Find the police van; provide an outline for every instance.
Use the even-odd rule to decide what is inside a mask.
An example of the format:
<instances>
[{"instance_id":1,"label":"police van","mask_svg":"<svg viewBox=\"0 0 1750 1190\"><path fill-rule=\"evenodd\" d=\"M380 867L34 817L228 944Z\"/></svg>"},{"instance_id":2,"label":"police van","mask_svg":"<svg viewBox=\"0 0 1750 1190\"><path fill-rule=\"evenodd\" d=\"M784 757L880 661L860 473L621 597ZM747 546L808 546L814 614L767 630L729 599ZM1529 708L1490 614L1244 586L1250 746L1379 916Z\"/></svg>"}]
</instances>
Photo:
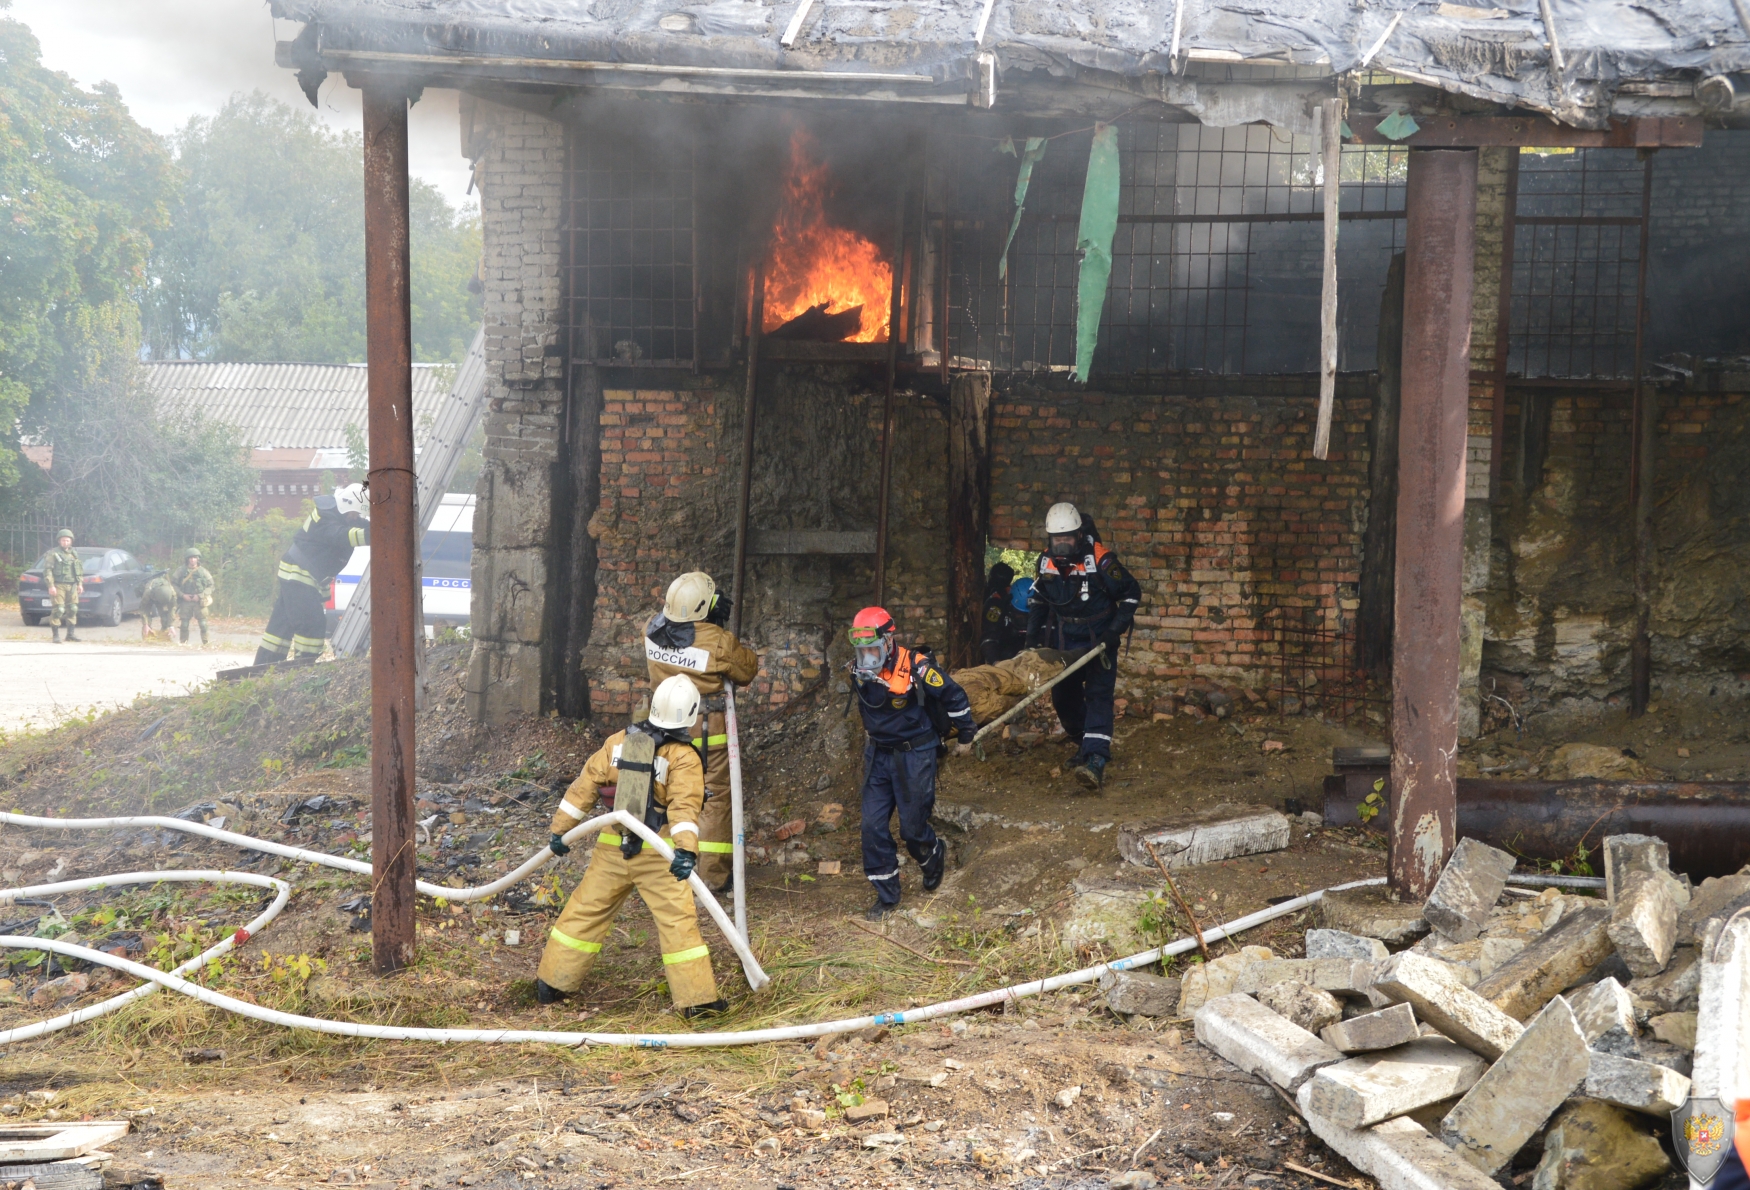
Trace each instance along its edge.
<instances>
[{"instance_id":1,"label":"police van","mask_svg":"<svg viewBox=\"0 0 1750 1190\"><path fill-rule=\"evenodd\" d=\"M445 493L421 544L423 622L431 631L439 627L463 628L469 623L471 612L471 581L472 528L476 497L471 494ZM347 566L337 575L327 607L328 629L330 636L356 590L371 556L369 547L356 548Z\"/></svg>"}]
</instances>

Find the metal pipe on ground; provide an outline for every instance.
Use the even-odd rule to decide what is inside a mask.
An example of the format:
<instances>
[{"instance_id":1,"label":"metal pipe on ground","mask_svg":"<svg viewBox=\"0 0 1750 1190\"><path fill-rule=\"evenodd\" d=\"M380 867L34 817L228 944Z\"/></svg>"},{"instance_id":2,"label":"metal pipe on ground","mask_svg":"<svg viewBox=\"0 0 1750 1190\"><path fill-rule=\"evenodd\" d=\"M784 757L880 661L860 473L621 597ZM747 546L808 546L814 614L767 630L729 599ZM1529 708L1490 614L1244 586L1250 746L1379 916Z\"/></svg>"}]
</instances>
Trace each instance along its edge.
<instances>
[{"instance_id":1,"label":"metal pipe on ground","mask_svg":"<svg viewBox=\"0 0 1750 1190\"><path fill-rule=\"evenodd\" d=\"M1406 899L1426 899L1456 841L1455 767L1458 739L1461 568L1469 380L1469 347L1475 235L1477 153L1473 150L1411 150L1406 191L1406 243L1393 646L1392 783L1395 800L1389 864L1390 887Z\"/></svg>"},{"instance_id":2,"label":"metal pipe on ground","mask_svg":"<svg viewBox=\"0 0 1750 1190\"><path fill-rule=\"evenodd\" d=\"M1671 866L1696 880L1732 874L1750 862L1750 782L1704 782L1525 781L1463 778L1456 782L1457 833L1537 861L1569 861L1582 842L1595 854L1606 836L1629 833L1655 835L1669 844ZM1323 812L1327 826L1365 825L1378 830L1389 830L1394 799L1386 797L1387 810L1363 825L1356 810L1378 780L1388 776L1384 768L1352 768L1326 778Z\"/></svg>"},{"instance_id":3,"label":"metal pipe on ground","mask_svg":"<svg viewBox=\"0 0 1750 1190\"><path fill-rule=\"evenodd\" d=\"M416 866L414 816L416 650L420 616L415 459L411 396L408 139L408 92L402 87L366 81L363 86L363 129L369 436L373 582L371 595L372 767L372 945L374 970L383 975L403 968L414 960Z\"/></svg>"}]
</instances>

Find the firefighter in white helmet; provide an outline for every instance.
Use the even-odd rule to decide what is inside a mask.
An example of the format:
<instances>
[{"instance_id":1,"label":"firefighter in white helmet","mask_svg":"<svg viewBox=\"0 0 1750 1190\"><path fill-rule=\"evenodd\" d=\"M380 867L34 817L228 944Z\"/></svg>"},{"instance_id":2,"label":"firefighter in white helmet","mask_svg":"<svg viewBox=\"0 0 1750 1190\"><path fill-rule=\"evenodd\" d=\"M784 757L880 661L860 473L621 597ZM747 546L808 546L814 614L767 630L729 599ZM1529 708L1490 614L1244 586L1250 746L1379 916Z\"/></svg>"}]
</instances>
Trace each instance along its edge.
<instances>
[{"instance_id":1,"label":"firefighter in white helmet","mask_svg":"<svg viewBox=\"0 0 1750 1190\"><path fill-rule=\"evenodd\" d=\"M731 879L732 855L729 770L724 695L725 682L744 688L758 674L759 658L727 629L731 601L718 593L710 575L696 571L680 575L669 585L663 609L647 625L644 643L652 687L679 673L691 679L701 696L703 713L692 729L692 743L701 750L705 765L705 803L700 818L700 876L713 890L722 891Z\"/></svg>"},{"instance_id":2,"label":"firefighter in white helmet","mask_svg":"<svg viewBox=\"0 0 1750 1190\"><path fill-rule=\"evenodd\" d=\"M698 818L704 795L703 763L690 741L699 708L699 695L691 680L679 674L660 683L652 697L648 719L609 737L570 786L552 821L550 847L560 857L570 852L561 836L590 813L603 789L618 784L621 748L631 731L656 738L649 807L645 819L674 849L674 860L666 862L637 836L606 829L598 837L584 877L554 923L538 969L535 987L537 1001L548 1004L577 992L597 960L619 908L635 887L654 919L670 994L681 1016L691 1019L728 1008L719 994L708 951L699 931L693 894L687 882L698 861Z\"/></svg>"},{"instance_id":3,"label":"firefighter in white helmet","mask_svg":"<svg viewBox=\"0 0 1750 1190\"><path fill-rule=\"evenodd\" d=\"M1141 587L1101 541L1092 521L1069 502L1061 502L1050 507L1046 520L1047 551L1041 555L1030 600L1027 648L1045 646L1080 654L1104 643L1105 654L1051 688L1052 703L1069 738L1078 745L1073 774L1087 788L1096 792L1103 786L1103 771L1111 756L1117 657L1123 636L1131 628L1140 603Z\"/></svg>"},{"instance_id":4,"label":"firefighter in white helmet","mask_svg":"<svg viewBox=\"0 0 1750 1190\"><path fill-rule=\"evenodd\" d=\"M260 665L287 660L312 664L325 650L327 631L325 601L331 596L334 580L351 559L353 549L369 545L369 501L367 484L352 483L315 498L314 508L294 536L279 565L275 599L253 664Z\"/></svg>"}]
</instances>

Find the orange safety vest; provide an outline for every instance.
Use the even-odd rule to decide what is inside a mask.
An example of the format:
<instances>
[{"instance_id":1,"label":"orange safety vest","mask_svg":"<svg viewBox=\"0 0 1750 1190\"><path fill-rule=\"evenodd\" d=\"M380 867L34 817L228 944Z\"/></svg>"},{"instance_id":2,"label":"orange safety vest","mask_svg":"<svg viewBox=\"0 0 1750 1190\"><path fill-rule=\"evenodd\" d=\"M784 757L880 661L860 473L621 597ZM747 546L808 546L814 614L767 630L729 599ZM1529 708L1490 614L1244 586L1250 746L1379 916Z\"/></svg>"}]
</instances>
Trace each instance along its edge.
<instances>
[{"instance_id":1,"label":"orange safety vest","mask_svg":"<svg viewBox=\"0 0 1750 1190\"><path fill-rule=\"evenodd\" d=\"M913 679L913 654L905 648L898 648L891 664L877 676L886 684L891 695L895 697L904 697L911 691Z\"/></svg>"}]
</instances>

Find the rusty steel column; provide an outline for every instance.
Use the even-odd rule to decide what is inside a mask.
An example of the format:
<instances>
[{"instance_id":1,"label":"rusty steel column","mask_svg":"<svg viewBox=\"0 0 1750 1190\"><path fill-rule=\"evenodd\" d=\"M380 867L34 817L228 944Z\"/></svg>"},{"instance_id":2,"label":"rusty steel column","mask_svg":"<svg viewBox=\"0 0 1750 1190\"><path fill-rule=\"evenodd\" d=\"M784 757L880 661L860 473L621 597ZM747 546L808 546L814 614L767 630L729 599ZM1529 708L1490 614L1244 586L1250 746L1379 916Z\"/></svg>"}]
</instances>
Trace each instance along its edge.
<instances>
[{"instance_id":1,"label":"rusty steel column","mask_svg":"<svg viewBox=\"0 0 1750 1190\"><path fill-rule=\"evenodd\" d=\"M372 570L371 610L372 756L372 965L379 974L394 972L413 961L415 942L414 726L415 672L421 602L416 574L417 524L413 422L411 414L411 346L409 258L408 93L403 87L366 82L363 93L366 295Z\"/></svg>"},{"instance_id":2,"label":"rusty steel column","mask_svg":"<svg viewBox=\"0 0 1750 1190\"><path fill-rule=\"evenodd\" d=\"M1475 235L1477 154L1474 150L1411 149L1408 175L1393 646L1392 834L1390 840L1389 883L1400 898L1425 900L1456 840L1456 757L1458 738L1461 572L1469 386L1469 355Z\"/></svg>"}]
</instances>

